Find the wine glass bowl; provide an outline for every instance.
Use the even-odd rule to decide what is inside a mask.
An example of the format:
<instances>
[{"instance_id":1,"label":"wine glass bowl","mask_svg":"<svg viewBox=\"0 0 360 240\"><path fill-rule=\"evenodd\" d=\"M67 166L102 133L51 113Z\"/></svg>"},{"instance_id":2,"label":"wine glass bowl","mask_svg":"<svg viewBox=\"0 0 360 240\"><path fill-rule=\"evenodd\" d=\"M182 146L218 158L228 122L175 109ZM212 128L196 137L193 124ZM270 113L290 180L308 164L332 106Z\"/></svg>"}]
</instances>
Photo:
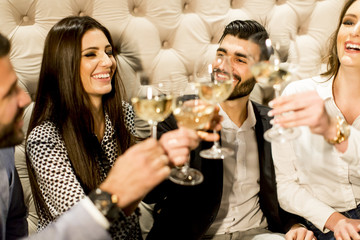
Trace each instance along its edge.
<instances>
[{"instance_id":1,"label":"wine glass bowl","mask_svg":"<svg viewBox=\"0 0 360 240\"><path fill-rule=\"evenodd\" d=\"M183 126L192 129L196 130L200 130L204 128L210 121L213 116L214 110L214 106L212 105L206 104L202 101L198 99L187 99L183 95L175 99L173 114L179 126Z\"/></svg>"},{"instance_id":2,"label":"wine glass bowl","mask_svg":"<svg viewBox=\"0 0 360 240\"><path fill-rule=\"evenodd\" d=\"M225 101L230 95L232 91L233 86L232 80L225 80L222 82L204 82L200 84L200 97L206 101L211 102L209 103L216 104Z\"/></svg>"},{"instance_id":3,"label":"wine glass bowl","mask_svg":"<svg viewBox=\"0 0 360 240\"><path fill-rule=\"evenodd\" d=\"M172 104L173 98L171 94L164 93L161 88L163 87L161 83L155 84L148 84L146 83L141 85L134 97L131 100L133 106L136 114L142 119L148 122L151 127L151 136L156 139L157 126L158 122L165 120L172 112Z\"/></svg>"},{"instance_id":4,"label":"wine glass bowl","mask_svg":"<svg viewBox=\"0 0 360 240\"><path fill-rule=\"evenodd\" d=\"M281 85L284 83L288 82L292 79L291 74L291 72L287 70L287 68L285 64L276 65L270 62L268 62L262 61L252 66L251 69L252 74L256 77L257 82L267 85L273 86L277 85Z\"/></svg>"}]
</instances>

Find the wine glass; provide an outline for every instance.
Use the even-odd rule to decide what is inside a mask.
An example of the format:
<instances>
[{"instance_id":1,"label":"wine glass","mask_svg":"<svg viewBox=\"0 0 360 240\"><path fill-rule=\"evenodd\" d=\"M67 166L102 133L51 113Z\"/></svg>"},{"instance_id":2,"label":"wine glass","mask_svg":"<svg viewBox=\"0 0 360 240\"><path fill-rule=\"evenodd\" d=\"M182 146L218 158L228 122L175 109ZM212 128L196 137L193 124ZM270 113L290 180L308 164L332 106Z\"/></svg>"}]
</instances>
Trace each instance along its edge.
<instances>
[{"instance_id":1,"label":"wine glass","mask_svg":"<svg viewBox=\"0 0 360 240\"><path fill-rule=\"evenodd\" d=\"M197 84L189 83L186 91L186 95L182 94L175 98L174 101L173 114L176 120L179 127L181 126L195 130L199 130L203 129L208 122L212 119L214 111L214 105L208 103L204 101L199 98L199 90ZM177 167L173 168L169 177L170 180L178 184L185 185L195 185L200 184L203 180L203 176L201 172L189 166L189 162L187 162L181 167Z\"/></svg>"},{"instance_id":2,"label":"wine glass","mask_svg":"<svg viewBox=\"0 0 360 240\"><path fill-rule=\"evenodd\" d=\"M233 88L233 84L232 67L229 59L226 55L218 54L216 56L208 61L203 60L195 65L194 77L195 81L199 84L199 94L202 99L214 105L214 106L226 100L231 95ZM209 149L204 150L200 152L200 156L204 158L211 159L223 159L234 154L233 150L229 148L221 147L219 141L214 141L213 146ZM214 128L213 132L216 134L216 130Z\"/></svg>"},{"instance_id":3,"label":"wine glass","mask_svg":"<svg viewBox=\"0 0 360 240\"><path fill-rule=\"evenodd\" d=\"M287 58L287 61L283 61L280 52L280 42L275 42L262 33L257 33L249 38L248 56L250 68L253 75L259 83L272 86L274 90L275 98L279 97L284 86L291 81L299 66L298 60L299 58L299 52L295 41L291 33L289 37L289 40L294 43L293 48L292 56ZM264 138L271 143L271 141L284 142L297 138L300 134L299 128L285 128L275 123L272 128L268 130L264 133Z\"/></svg>"},{"instance_id":4,"label":"wine glass","mask_svg":"<svg viewBox=\"0 0 360 240\"><path fill-rule=\"evenodd\" d=\"M149 79L144 72L138 73L140 80L140 86L137 92L131 100L136 114L142 119L148 122L151 128L151 136L157 140L157 124L165 119L169 116L172 111L172 97L171 93L165 93L163 83L155 83L151 84Z\"/></svg>"}]
</instances>

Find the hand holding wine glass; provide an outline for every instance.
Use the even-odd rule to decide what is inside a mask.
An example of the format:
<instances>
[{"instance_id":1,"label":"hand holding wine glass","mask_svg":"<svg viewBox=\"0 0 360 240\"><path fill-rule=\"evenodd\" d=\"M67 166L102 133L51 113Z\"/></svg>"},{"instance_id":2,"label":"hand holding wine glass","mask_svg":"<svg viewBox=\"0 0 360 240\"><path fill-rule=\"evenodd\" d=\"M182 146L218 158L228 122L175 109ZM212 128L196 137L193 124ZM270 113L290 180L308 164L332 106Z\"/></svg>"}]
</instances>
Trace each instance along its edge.
<instances>
[{"instance_id":1,"label":"hand holding wine glass","mask_svg":"<svg viewBox=\"0 0 360 240\"><path fill-rule=\"evenodd\" d=\"M187 95L181 95L175 98L174 105L173 114L176 120L179 127L184 127L195 130L200 130L204 128L211 120L213 116L214 110L214 106L204 101L199 98L199 90L197 85L190 83L186 89ZM174 182L183 185L195 185L200 184L203 180L203 176L200 171L190 167L188 161L181 167L176 167L172 169L169 179Z\"/></svg>"},{"instance_id":2,"label":"hand holding wine glass","mask_svg":"<svg viewBox=\"0 0 360 240\"><path fill-rule=\"evenodd\" d=\"M233 88L233 84L232 67L229 59L227 56L218 54L214 58L207 61L202 60L196 64L194 74L195 81L199 84L199 94L202 99L210 103L214 106L226 100L231 95ZM221 147L219 141L214 141L212 148L206 150L200 151L200 156L205 158L212 159L223 159L227 156L233 155L234 151L232 149ZM216 134L216 130L214 128L213 132Z\"/></svg>"},{"instance_id":3,"label":"hand holding wine glass","mask_svg":"<svg viewBox=\"0 0 360 240\"><path fill-rule=\"evenodd\" d=\"M294 44L294 50L293 56L286 61L283 61L279 54L280 46L279 42L273 42L270 38L266 38L262 33L257 33L249 38L248 57L251 71L258 83L266 84L272 86L275 94L275 98L279 98L284 85L291 81L298 67L298 50L296 44ZM285 128L275 123L272 128L268 130L264 133L264 138L269 142L273 141L284 142L296 138L301 134L298 128ZM290 33L290 40L294 42L294 39ZM284 114L290 114L289 112Z\"/></svg>"}]
</instances>

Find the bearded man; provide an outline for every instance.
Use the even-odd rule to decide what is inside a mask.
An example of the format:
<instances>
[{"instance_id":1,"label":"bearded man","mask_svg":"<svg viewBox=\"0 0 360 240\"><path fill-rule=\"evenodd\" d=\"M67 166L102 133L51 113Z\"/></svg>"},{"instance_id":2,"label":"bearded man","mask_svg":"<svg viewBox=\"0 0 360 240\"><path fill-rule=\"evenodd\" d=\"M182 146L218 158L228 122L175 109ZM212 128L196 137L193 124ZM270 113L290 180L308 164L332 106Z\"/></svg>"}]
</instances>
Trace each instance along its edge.
<instances>
[{"instance_id":1,"label":"bearded man","mask_svg":"<svg viewBox=\"0 0 360 240\"><path fill-rule=\"evenodd\" d=\"M249 240L273 240L284 239L287 232L286 239L313 239L313 233L300 225L301 219L281 209L278 202L276 191L275 175L270 143L265 141L263 137L264 132L271 127L270 122L271 118L267 115L269 108L249 100L249 96L255 85L256 81L250 71L250 62L247 51L250 47L249 37L257 33L259 43L257 59L250 60L267 60L265 56L261 55L261 41L266 39L268 35L264 27L256 21L249 20L245 21L235 20L227 25L219 42L219 46L216 54L228 57L232 66L233 76L233 91L231 95L226 101L219 104L220 110L219 114L223 116L221 135L221 145L233 149L235 155L215 160L200 158L199 151L210 147L208 143L202 142L196 150L192 152L190 162L191 166L200 170L204 176L204 182L195 186L183 186L175 184L167 180L150 193L145 200L146 203L155 203L153 214L154 224L147 236L147 240L176 239L203 239L226 240L234 239ZM177 127L175 118L171 116L158 126L158 136Z\"/></svg>"}]
</instances>

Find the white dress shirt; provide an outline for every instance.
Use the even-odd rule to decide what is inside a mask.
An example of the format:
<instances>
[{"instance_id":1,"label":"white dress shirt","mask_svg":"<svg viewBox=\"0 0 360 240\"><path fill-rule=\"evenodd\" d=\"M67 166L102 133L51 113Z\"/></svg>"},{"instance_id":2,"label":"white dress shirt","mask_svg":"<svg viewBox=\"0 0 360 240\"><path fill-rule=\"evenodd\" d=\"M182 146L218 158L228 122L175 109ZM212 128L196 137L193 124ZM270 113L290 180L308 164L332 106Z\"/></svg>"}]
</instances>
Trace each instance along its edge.
<instances>
[{"instance_id":1,"label":"white dress shirt","mask_svg":"<svg viewBox=\"0 0 360 240\"><path fill-rule=\"evenodd\" d=\"M225 158L223 162L224 171L223 184L223 191L221 203L219 211L215 220L209 229L206 234L208 235L229 233L237 231L245 231L249 229L261 227L267 227L267 222L260 208L258 194L260 190L259 182L260 176L257 142L255 132L255 128L256 120L252 104L248 104L248 117L239 129L235 123L231 121L227 114L220 108L219 114L224 117L221 133L222 146L232 148L235 152L236 159L234 156Z\"/></svg>"},{"instance_id":2,"label":"white dress shirt","mask_svg":"<svg viewBox=\"0 0 360 240\"><path fill-rule=\"evenodd\" d=\"M341 212L356 208L360 201L360 116L352 123L348 147L345 153L338 152L335 147L327 143L322 136L311 133L308 127L300 127L301 132L301 136L293 141L282 144L278 143L272 143L272 149L276 173L278 197L281 207L287 211L301 216L310 221L318 228L324 232L329 231L324 226L328 218L336 211ZM332 87L333 79L327 80L324 78L317 77L313 78L294 82L288 85L282 95L288 95L303 91L316 90L320 97L325 100L325 106L328 113L332 116L338 115L343 117L340 111L335 104L332 94Z\"/></svg>"}]
</instances>

